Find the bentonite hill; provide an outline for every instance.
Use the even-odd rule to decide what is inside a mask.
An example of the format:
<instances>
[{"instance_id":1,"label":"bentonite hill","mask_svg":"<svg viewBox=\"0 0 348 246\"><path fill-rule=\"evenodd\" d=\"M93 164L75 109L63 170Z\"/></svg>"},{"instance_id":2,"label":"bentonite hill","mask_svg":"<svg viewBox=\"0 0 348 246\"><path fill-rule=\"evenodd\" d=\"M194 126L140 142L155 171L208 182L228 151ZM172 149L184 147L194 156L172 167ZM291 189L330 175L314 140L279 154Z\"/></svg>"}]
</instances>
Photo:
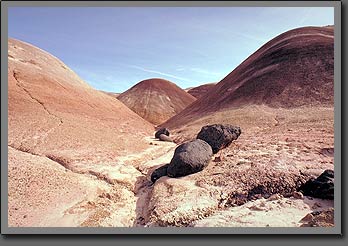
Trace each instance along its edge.
<instances>
[{"instance_id":1,"label":"bentonite hill","mask_svg":"<svg viewBox=\"0 0 348 246\"><path fill-rule=\"evenodd\" d=\"M62 62L48 53L29 44L13 39L8 40L8 106L9 184L9 225L46 225L58 218L63 217L60 213L70 206L83 200L87 196L98 196L97 192L103 192L103 184L93 177L110 178L109 182L114 182L112 177L102 174L109 169L118 170L123 164L118 161L119 156L138 152L144 150L148 145L144 137L152 134L154 127L117 100L92 88L84 82ZM122 193L122 187L118 192Z\"/></svg>"},{"instance_id":2,"label":"bentonite hill","mask_svg":"<svg viewBox=\"0 0 348 246\"><path fill-rule=\"evenodd\" d=\"M216 85L216 83L207 83L209 84L204 84L199 86L188 89L187 92L196 98L199 98L206 94L208 91Z\"/></svg>"},{"instance_id":3,"label":"bentonite hill","mask_svg":"<svg viewBox=\"0 0 348 246\"><path fill-rule=\"evenodd\" d=\"M158 124L162 123L180 112L190 104L195 101L195 98L173 83L163 79L154 78L142 81L138 83L128 90L118 96L117 98L139 115L148 121L154 124Z\"/></svg>"},{"instance_id":4,"label":"bentonite hill","mask_svg":"<svg viewBox=\"0 0 348 246\"><path fill-rule=\"evenodd\" d=\"M333 82L334 48L334 30L331 25L330 27L307 27L291 30L280 35L269 41L249 57L223 79L203 98L197 100L179 114L172 118L164 124L169 127L179 125L184 122L188 122L194 118L196 119L209 112L214 112L228 108L236 108L247 105L266 105L274 107L292 108L305 105L326 105L333 106L334 98Z\"/></svg>"}]
</instances>

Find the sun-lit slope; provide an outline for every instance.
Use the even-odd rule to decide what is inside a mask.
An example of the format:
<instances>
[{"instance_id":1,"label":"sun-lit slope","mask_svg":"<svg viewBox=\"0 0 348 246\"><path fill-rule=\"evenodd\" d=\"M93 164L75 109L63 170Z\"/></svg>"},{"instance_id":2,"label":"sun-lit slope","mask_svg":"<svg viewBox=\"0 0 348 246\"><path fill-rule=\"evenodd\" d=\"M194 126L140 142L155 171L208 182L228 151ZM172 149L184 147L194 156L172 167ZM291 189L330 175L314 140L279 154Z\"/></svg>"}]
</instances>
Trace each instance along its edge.
<instances>
[{"instance_id":1,"label":"sun-lit slope","mask_svg":"<svg viewBox=\"0 0 348 246\"><path fill-rule=\"evenodd\" d=\"M100 224L108 211L132 218L133 214L124 214L125 207L134 205L133 193L124 185L117 185L115 181L137 170L120 162L120 157L143 151L149 146L145 137L153 134L154 127L116 99L94 89L83 81L61 61L43 50L18 40L10 39L8 43L8 143L9 147L8 160L8 207L9 226L80 226ZM111 220L114 226L132 226L132 219L127 220ZM105 170L114 173L108 182L104 180ZM117 199L106 199L102 196L109 194L118 194Z\"/></svg>"},{"instance_id":2,"label":"sun-lit slope","mask_svg":"<svg viewBox=\"0 0 348 246\"><path fill-rule=\"evenodd\" d=\"M62 62L48 53L29 44L9 38L8 59L8 109L9 119L8 124L9 134L8 139L9 145L17 149L38 154L55 154L73 159L80 158L96 157L98 154L107 153L111 156L119 154L127 149L136 151L142 148L142 136L151 134L154 127L130 110L120 102L94 89L84 82L70 69Z\"/></svg>"},{"instance_id":3,"label":"sun-lit slope","mask_svg":"<svg viewBox=\"0 0 348 246\"><path fill-rule=\"evenodd\" d=\"M307 27L291 30L280 35L269 41L254 53L223 79L205 96L197 100L179 114L173 117L163 124L163 126L174 127L184 124L212 112L216 112L222 109L231 108L236 108L247 105L256 104L264 104L273 107L278 107L289 108L306 105L326 105L333 106L334 98L333 82L334 66L334 30L332 26L327 27Z\"/></svg>"},{"instance_id":4,"label":"sun-lit slope","mask_svg":"<svg viewBox=\"0 0 348 246\"><path fill-rule=\"evenodd\" d=\"M146 80L140 82L125 92L118 96L118 99L139 115L148 121L154 124L158 124L162 123L171 117L177 114L193 102L195 101L195 98L173 83L163 79L154 78Z\"/></svg>"}]
</instances>

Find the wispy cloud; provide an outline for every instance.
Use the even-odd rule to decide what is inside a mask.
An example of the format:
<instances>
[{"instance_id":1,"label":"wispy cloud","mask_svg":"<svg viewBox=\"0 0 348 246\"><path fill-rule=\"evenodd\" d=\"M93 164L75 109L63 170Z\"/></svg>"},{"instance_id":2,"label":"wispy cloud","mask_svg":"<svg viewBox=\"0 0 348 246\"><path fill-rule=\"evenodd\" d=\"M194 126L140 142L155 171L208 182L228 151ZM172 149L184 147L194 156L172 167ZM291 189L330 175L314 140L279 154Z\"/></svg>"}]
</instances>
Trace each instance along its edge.
<instances>
[{"instance_id":1,"label":"wispy cloud","mask_svg":"<svg viewBox=\"0 0 348 246\"><path fill-rule=\"evenodd\" d=\"M223 74L216 72L212 71L199 68L195 67L193 68L189 68L179 67L174 70L182 72L183 71L187 71L201 74L211 76L220 76Z\"/></svg>"},{"instance_id":2,"label":"wispy cloud","mask_svg":"<svg viewBox=\"0 0 348 246\"><path fill-rule=\"evenodd\" d=\"M145 72L152 73L165 76L173 78L180 80L189 82L193 82L192 80L185 78L170 74L159 71L149 69L138 66L132 65L129 66L129 67L137 69Z\"/></svg>"},{"instance_id":3,"label":"wispy cloud","mask_svg":"<svg viewBox=\"0 0 348 246\"><path fill-rule=\"evenodd\" d=\"M248 34L244 33L237 32L233 32L233 34L234 34L241 37L255 41L262 43L264 43L268 41L267 39L263 38Z\"/></svg>"},{"instance_id":4,"label":"wispy cloud","mask_svg":"<svg viewBox=\"0 0 348 246\"><path fill-rule=\"evenodd\" d=\"M219 76L222 74L220 73L219 73L211 71L198 68L190 68L191 71L202 74L207 75L215 76Z\"/></svg>"}]
</instances>

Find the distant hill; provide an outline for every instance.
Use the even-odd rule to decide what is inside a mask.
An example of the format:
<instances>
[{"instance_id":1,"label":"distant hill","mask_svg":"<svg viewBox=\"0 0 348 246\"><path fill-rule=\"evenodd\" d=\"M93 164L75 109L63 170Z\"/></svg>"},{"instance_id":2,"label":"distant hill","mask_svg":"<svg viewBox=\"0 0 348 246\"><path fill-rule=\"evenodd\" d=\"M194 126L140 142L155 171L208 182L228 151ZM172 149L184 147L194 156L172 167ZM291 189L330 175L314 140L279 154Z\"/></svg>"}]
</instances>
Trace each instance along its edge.
<instances>
[{"instance_id":1,"label":"distant hill","mask_svg":"<svg viewBox=\"0 0 348 246\"><path fill-rule=\"evenodd\" d=\"M145 119L150 122L157 125L162 123L171 117L177 114L197 99L173 83L164 79L154 78L152 79L144 80L135 85L131 88L118 96L118 99L132 110Z\"/></svg>"},{"instance_id":2,"label":"distant hill","mask_svg":"<svg viewBox=\"0 0 348 246\"><path fill-rule=\"evenodd\" d=\"M209 84L205 84L195 87L193 87L187 90L187 92L193 96L198 99L199 98L205 94L212 88L217 84L215 83L207 83Z\"/></svg>"}]
</instances>

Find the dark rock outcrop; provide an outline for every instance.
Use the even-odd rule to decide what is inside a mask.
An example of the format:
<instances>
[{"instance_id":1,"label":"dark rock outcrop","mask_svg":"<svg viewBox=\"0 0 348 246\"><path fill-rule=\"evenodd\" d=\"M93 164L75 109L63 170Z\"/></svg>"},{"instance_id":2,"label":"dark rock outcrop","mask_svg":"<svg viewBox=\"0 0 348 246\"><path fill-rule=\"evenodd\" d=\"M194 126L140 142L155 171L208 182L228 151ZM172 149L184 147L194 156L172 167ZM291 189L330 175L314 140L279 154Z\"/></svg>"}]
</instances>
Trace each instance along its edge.
<instances>
[{"instance_id":1,"label":"dark rock outcrop","mask_svg":"<svg viewBox=\"0 0 348 246\"><path fill-rule=\"evenodd\" d=\"M229 146L232 142L232 141L237 139L241 133L241 129L240 128L236 126L229 125L213 124L215 125L209 125L202 127L201 131L198 133L197 138L202 140L208 143L212 148L214 154L215 154L220 150Z\"/></svg>"},{"instance_id":2,"label":"dark rock outcrop","mask_svg":"<svg viewBox=\"0 0 348 246\"><path fill-rule=\"evenodd\" d=\"M152 174L151 175L151 180L154 184L155 182L155 181L159 179L160 177L168 175L167 174L167 169L169 165L170 164L166 164L154 170Z\"/></svg>"},{"instance_id":3,"label":"dark rock outcrop","mask_svg":"<svg viewBox=\"0 0 348 246\"><path fill-rule=\"evenodd\" d=\"M184 143L178 146L175 150L174 155L168 167L167 172L169 177L179 177L187 175L198 172L204 169L209 163L213 154L211 146L206 142L200 139L196 139L189 142Z\"/></svg>"},{"instance_id":4,"label":"dark rock outcrop","mask_svg":"<svg viewBox=\"0 0 348 246\"><path fill-rule=\"evenodd\" d=\"M169 130L166 128L160 128L155 134L155 138L159 138L161 134L165 134L163 135L169 136L170 134Z\"/></svg>"},{"instance_id":5,"label":"dark rock outcrop","mask_svg":"<svg viewBox=\"0 0 348 246\"><path fill-rule=\"evenodd\" d=\"M173 142L173 140L168 136L164 134L160 134L159 139L159 140L169 142Z\"/></svg>"},{"instance_id":6,"label":"dark rock outcrop","mask_svg":"<svg viewBox=\"0 0 348 246\"><path fill-rule=\"evenodd\" d=\"M318 178L309 180L302 186L300 188L304 195L323 199L328 199L333 200L334 198L334 171L332 170L325 170Z\"/></svg>"}]
</instances>

